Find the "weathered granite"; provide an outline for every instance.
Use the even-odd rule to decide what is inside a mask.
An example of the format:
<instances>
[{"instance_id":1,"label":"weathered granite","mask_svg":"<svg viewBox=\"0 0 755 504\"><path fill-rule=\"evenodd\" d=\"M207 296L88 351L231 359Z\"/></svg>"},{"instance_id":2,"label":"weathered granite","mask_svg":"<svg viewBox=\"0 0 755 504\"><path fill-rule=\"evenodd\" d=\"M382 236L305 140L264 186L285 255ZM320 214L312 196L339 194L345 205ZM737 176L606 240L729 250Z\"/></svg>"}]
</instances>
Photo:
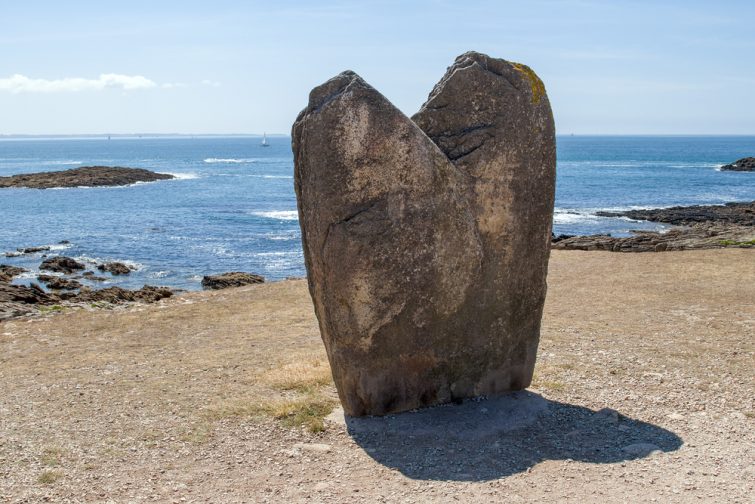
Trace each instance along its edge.
<instances>
[{"instance_id":1,"label":"weathered granite","mask_svg":"<svg viewBox=\"0 0 755 504\"><path fill-rule=\"evenodd\" d=\"M532 378L545 293L555 181L555 139L552 112L542 83L528 67L473 52L459 57L412 120L353 72L345 72L311 91L308 107L297 118L292 134L295 163L295 182L309 286L341 402L349 415L384 414L448 401L527 388Z\"/></svg>"}]
</instances>

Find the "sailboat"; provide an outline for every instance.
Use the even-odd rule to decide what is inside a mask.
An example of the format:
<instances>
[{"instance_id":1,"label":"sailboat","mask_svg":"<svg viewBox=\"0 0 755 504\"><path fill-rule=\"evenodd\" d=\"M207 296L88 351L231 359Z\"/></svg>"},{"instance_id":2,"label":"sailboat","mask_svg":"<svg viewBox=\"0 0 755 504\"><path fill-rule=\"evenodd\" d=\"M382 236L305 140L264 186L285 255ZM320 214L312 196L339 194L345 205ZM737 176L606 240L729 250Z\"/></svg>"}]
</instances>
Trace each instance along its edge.
<instances>
[{"instance_id":1,"label":"sailboat","mask_svg":"<svg viewBox=\"0 0 755 504\"><path fill-rule=\"evenodd\" d=\"M266 133L263 133L263 139L260 145L263 147L269 147L270 145L267 140L266 135Z\"/></svg>"}]
</instances>

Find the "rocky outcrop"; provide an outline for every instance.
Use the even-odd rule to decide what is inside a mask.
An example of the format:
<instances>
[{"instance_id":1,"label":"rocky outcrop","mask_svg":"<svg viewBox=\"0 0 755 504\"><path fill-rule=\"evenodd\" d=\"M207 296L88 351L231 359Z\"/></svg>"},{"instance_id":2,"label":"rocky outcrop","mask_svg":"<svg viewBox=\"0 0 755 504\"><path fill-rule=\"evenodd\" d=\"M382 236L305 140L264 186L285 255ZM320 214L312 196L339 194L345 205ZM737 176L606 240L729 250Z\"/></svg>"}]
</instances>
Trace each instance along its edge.
<instances>
[{"instance_id":1,"label":"rocky outcrop","mask_svg":"<svg viewBox=\"0 0 755 504\"><path fill-rule=\"evenodd\" d=\"M755 171L755 157L747 157L738 160L733 163L725 165L721 167L721 171L745 171L750 172Z\"/></svg>"},{"instance_id":2,"label":"rocky outcrop","mask_svg":"<svg viewBox=\"0 0 755 504\"><path fill-rule=\"evenodd\" d=\"M92 271L86 271L82 273L82 277L90 281L102 282L108 280L104 277L98 276Z\"/></svg>"},{"instance_id":3,"label":"rocky outcrop","mask_svg":"<svg viewBox=\"0 0 755 504\"><path fill-rule=\"evenodd\" d=\"M119 262L110 262L108 263L101 264L97 266L97 270L104 272L108 272L115 276L120 275L128 275L132 271L130 267L123 263Z\"/></svg>"},{"instance_id":4,"label":"rocky outcrop","mask_svg":"<svg viewBox=\"0 0 755 504\"><path fill-rule=\"evenodd\" d=\"M0 282L0 305L7 303L38 304L42 305L55 303L60 300L57 296L47 293L40 287L33 283L29 286L19 285L14 285Z\"/></svg>"},{"instance_id":5,"label":"rocky outcrop","mask_svg":"<svg viewBox=\"0 0 755 504\"><path fill-rule=\"evenodd\" d=\"M170 288L146 285L138 290L128 290L115 286L97 290L93 290L88 288L82 288L76 300L80 302L104 302L112 304L120 304L128 302L139 302L152 303L172 296L173 292Z\"/></svg>"},{"instance_id":6,"label":"rocky outcrop","mask_svg":"<svg viewBox=\"0 0 755 504\"><path fill-rule=\"evenodd\" d=\"M56 256L44 260L38 269L43 270L68 274L85 269L85 265L69 257L63 256Z\"/></svg>"},{"instance_id":7,"label":"rocky outcrop","mask_svg":"<svg viewBox=\"0 0 755 504\"><path fill-rule=\"evenodd\" d=\"M144 169L119 167L89 166L62 171L22 174L6 177L0 177L0 188L22 187L38 189L76 187L122 186L140 182L149 182L174 178L173 175L157 173Z\"/></svg>"},{"instance_id":8,"label":"rocky outcrop","mask_svg":"<svg viewBox=\"0 0 755 504\"><path fill-rule=\"evenodd\" d=\"M728 203L724 205L705 205L683 206L656 209L634 210L619 212L596 212L596 215L608 217L627 217L634 220L642 220L666 223L676 225L689 225L706 222L733 224L743 226L755 226L755 201L742 203Z\"/></svg>"},{"instance_id":9,"label":"rocky outcrop","mask_svg":"<svg viewBox=\"0 0 755 504\"><path fill-rule=\"evenodd\" d=\"M36 246L34 247L17 248L16 251L12 251L6 252L3 254L7 257L14 257L41 252L50 251L52 247L48 246Z\"/></svg>"},{"instance_id":10,"label":"rocky outcrop","mask_svg":"<svg viewBox=\"0 0 755 504\"><path fill-rule=\"evenodd\" d=\"M0 264L0 282L10 282L14 276L19 275L27 271L26 269L10 265Z\"/></svg>"},{"instance_id":11,"label":"rocky outcrop","mask_svg":"<svg viewBox=\"0 0 755 504\"><path fill-rule=\"evenodd\" d=\"M57 276L40 274L37 278L43 284L50 289L55 290L76 290L82 287L82 284L78 281Z\"/></svg>"},{"instance_id":12,"label":"rocky outcrop","mask_svg":"<svg viewBox=\"0 0 755 504\"><path fill-rule=\"evenodd\" d=\"M221 274L204 276L201 283L203 288L209 290L216 290L253 284L263 283L266 280L262 276L254 274L242 272L229 272Z\"/></svg>"},{"instance_id":13,"label":"rocky outcrop","mask_svg":"<svg viewBox=\"0 0 755 504\"><path fill-rule=\"evenodd\" d=\"M566 250L603 250L617 252L656 252L682 250L704 249L728 247L749 248L755 246L755 228L747 226L741 226L718 223L700 223L687 227L672 228L664 233L644 231L635 231L631 237L614 237L606 235L575 236L553 241L552 248Z\"/></svg>"},{"instance_id":14,"label":"rocky outcrop","mask_svg":"<svg viewBox=\"0 0 755 504\"><path fill-rule=\"evenodd\" d=\"M309 105L297 118L292 134L295 163L295 182L309 286L341 402L349 415L383 414L475 396L521 389L530 385L535 360L544 298L555 182L555 142L552 112L541 80L526 66L468 52L456 59L421 109L411 120L353 72L345 72L311 91Z\"/></svg>"}]
</instances>

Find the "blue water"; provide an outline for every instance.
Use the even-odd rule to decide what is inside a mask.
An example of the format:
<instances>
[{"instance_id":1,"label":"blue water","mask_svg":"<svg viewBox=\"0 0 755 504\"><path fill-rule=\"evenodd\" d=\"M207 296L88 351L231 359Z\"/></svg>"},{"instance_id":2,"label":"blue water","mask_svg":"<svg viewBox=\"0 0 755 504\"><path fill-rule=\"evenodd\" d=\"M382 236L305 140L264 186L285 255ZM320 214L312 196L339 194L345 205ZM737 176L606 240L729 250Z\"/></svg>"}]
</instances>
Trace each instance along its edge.
<instances>
[{"instance_id":1,"label":"blue water","mask_svg":"<svg viewBox=\"0 0 755 504\"><path fill-rule=\"evenodd\" d=\"M145 283L198 290L202 275L227 271L257 272L272 280L305 275L293 186L293 163L289 138L273 137L269 148L260 147L258 138L243 137L223 138L190 138L36 139L0 140L0 175L57 170L95 164L140 167L177 175L179 179L115 188L81 188L50 190L10 189L0 190L0 252L33 245L54 245L52 253L69 255L94 266L97 262L116 260L129 263L138 269L127 277L114 277L105 284L136 288ZM717 167L742 157L755 155L755 137L560 137L558 138L558 176L554 232L570 234L610 233L623 236L635 229L662 229L658 224L593 216L596 210L639 208L755 200L755 173L719 172ZM0 259L3 263L20 265L33 271L20 281L32 279L42 258L38 255ZM56 246L63 239L72 243Z\"/></svg>"}]
</instances>

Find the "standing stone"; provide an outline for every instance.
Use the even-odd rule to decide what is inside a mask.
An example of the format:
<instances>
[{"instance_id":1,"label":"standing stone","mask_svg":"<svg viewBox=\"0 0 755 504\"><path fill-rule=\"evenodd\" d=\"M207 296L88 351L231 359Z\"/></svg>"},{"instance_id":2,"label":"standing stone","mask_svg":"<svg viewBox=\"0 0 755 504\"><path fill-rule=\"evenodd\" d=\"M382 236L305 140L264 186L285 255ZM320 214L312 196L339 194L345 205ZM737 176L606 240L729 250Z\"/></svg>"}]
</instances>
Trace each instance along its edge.
<instances>
[{"instance_id":1,"label":"standing stone","mask_svg":"<svg viewBox=\"0 0 755 504\"><path fill-rule=\"evenodd\" d=\"M523 389L530 384L535 361L545 290L555 183L555 135L551 109L542 83L528 67L474 53L461 55L432 92L423 107L411 120L353 72L344 72L311 91L308 107L297 118L292 132L295 167L295 183L309 287L338 392L346 413L354 416L390 413L480 395Z\"/></svg>"}]
</instances>

